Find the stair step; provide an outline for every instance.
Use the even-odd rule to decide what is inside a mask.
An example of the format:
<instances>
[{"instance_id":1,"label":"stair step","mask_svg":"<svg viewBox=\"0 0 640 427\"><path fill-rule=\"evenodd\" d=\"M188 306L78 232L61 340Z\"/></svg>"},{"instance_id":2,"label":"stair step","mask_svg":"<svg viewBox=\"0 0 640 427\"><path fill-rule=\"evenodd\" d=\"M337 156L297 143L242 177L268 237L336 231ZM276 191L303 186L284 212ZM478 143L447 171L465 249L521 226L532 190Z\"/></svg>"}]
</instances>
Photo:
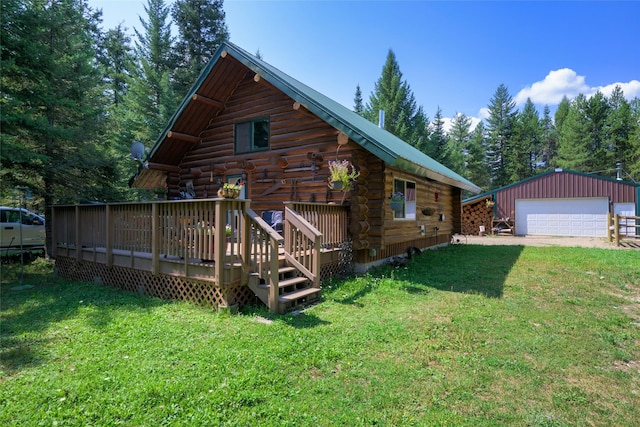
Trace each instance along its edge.
<instances>
[{"instance_id":1,"label":"stair step","mask_svg":"<svg viewBox=\"0 0 640 427\"><path fill-rule=\"evenodd\" d=\"M295 301L296 300L322 291L318 288L306 288L282 295L279 297L279 301L283 303Z\"/></svg>"},{"instance_id":2,"label":"stair step","mask_svg":"<svg viewBox=\"0 0 640 427\"><path fill-rule=\"evenodd\" d=\"M288 266L284 267L280 267L278 271L279 274L284 275L282 274L287 274L292 272L296 272L298 270L294 267Z\"/></svg>"},{"instance_id":3,"label":"stair step","mask_svg":"<svg viewBox=\"0 0 640 427\"><path fill-rule=\"evenodd\" d=\"M279 282L279 286L277 287L281 288L289 286L293 286L297 284L308 282L308 279L305 277L293 277L288 279L280 280Z\"/></svg>"}]
</instances>

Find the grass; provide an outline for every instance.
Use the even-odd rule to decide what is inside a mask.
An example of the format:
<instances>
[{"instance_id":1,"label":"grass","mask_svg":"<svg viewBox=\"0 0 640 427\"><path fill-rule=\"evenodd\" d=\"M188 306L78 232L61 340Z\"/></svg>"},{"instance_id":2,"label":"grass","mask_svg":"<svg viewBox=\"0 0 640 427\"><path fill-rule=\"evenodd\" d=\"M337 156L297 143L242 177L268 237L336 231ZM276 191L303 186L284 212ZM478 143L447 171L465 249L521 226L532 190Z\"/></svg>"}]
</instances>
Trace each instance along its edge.
<instances>
[{"instance_id":1,"label":"grass","mask_svg":"<svg viewBox=\"0 0 640 427\"><path fill-rule=\"evenodd\" d=\"M381 268L360 277L325 284L322 303L297 315L275 316L255 306L229 318L192 304L146 298L90 283L69 283L51 275L51 266L41 260L27 266L22 285L16 265L2 265L1 323L0 424L8 426L65 425L185 426L200 425L257 426L425 426L503 426L636 425L640 415L640 268L639 252L577 248L459 245L423 253L406 268Z\"/></svg>"}]
</instances>

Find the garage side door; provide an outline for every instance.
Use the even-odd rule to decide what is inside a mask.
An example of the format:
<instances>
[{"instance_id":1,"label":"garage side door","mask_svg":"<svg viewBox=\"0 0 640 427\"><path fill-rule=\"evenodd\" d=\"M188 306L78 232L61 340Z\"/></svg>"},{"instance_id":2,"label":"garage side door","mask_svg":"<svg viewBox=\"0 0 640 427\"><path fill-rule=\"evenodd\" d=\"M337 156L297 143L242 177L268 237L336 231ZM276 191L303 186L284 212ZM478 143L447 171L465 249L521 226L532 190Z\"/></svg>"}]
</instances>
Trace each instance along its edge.
<instances>
[{"instance_id":1,"label":"garage side door","mask_svg":"<svg viewBox=\"0 0 640 427\"><path fill-rule=\"evenodd\" d=\"M606 221L609 203L607 198L573 198L569 199L519 199L515 201L516 234L523 235L571 236L578 237L606 237Z\"/></svg>"}]
</instances>

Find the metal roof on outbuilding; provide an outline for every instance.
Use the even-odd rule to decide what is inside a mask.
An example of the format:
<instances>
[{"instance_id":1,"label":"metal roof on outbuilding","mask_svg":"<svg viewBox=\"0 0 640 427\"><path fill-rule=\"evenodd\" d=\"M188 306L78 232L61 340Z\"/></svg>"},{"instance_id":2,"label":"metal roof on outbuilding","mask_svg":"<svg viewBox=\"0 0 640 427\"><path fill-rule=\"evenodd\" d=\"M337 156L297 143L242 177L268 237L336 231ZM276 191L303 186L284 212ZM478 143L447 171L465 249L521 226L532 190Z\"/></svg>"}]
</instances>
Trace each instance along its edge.
<instances>
[{"instance_id":1,"label":"metal roof on outbuilding","mask_svg":"<svg viewBox=\"0 0 640 427\"><path fill-rule=\"evenodd\" d=\"M490 197L496 202L495 211L496 217L507 217L512 216L516 199L561 199L607 197L611 203L636 203L636 211L640 210L640 184L608 177L563 169L555 169L499 188L482 193L462 201L463 206L475 203Z\"/></svg>"}]
</instances>

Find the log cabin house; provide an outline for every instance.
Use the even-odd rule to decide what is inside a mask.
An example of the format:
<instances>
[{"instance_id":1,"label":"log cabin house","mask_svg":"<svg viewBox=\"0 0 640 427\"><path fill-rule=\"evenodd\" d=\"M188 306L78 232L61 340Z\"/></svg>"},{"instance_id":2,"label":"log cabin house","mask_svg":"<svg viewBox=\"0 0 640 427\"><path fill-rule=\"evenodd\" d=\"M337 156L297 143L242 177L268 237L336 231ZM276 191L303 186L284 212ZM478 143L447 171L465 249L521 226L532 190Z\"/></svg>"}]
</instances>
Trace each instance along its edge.
<instances>
[{"instance_id":1,"label":"log cabin house","mask_svg":"<svg viewBox=\"0 0 640 427\"><path fill-rule=\"evenodd\" d=\"M70 278L102 281L130 290L167 298L196 300L218 306L243 305L260 299L274 312L283 312L318 299L321 281L351 268L359 273L389 258L406 254L409 247L424 248L448 243L452 234L461 231L461 190L480 191L478 187L385 130L227 41L220 46L147 156L131 184L136 188L166 188L166 201L133 204L62 206L53 208L53 251L59 273ZM330 160L348 160L360 174L349 192L333 190L328 184ZM238 199L218 197L218 190L226 183L244 183ZM392 210L389 195L400 191L406 198L398 210Z\"/></svg>"}]
</instances>

